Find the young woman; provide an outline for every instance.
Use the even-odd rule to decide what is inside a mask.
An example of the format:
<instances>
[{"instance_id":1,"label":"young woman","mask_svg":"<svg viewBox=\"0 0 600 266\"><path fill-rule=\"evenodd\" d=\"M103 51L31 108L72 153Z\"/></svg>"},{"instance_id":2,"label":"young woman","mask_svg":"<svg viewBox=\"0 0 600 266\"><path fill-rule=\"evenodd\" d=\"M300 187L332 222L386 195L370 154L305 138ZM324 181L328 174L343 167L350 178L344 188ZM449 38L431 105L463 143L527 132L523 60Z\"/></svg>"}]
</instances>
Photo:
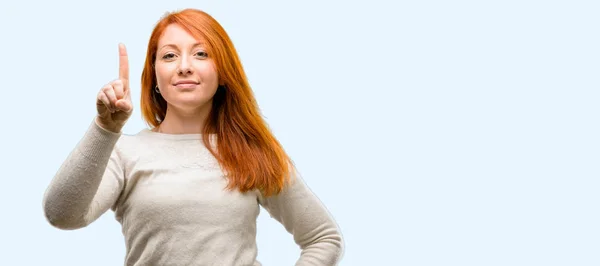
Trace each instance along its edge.
<instances>
[{"instance_id":1,"label":"young woman","mask_svg":"<svg viewBox=\"0 0 600 266\"><path fill-rule=\"evenodd\" d=\"M123 45L119 45L120 77L100 89L96 104L98 114L83 137L59 169L45 192L43 206L48 222L58 228L71 230L85 227L111 208L122 226L126 244L125 265L262 265L257 261L256 220L261 205L291 233L302 251L296 265L336 265L342 256L343 240L337 224L322 204L301 179L292 162L263 120L232 42L219 22L200 10L188 9L168 14L159 21L150 37L141 83L141 108L143 117L151 127L132 135L122 134L121 130L132 112L127 51Z\"/></svg>"}]
</instances>

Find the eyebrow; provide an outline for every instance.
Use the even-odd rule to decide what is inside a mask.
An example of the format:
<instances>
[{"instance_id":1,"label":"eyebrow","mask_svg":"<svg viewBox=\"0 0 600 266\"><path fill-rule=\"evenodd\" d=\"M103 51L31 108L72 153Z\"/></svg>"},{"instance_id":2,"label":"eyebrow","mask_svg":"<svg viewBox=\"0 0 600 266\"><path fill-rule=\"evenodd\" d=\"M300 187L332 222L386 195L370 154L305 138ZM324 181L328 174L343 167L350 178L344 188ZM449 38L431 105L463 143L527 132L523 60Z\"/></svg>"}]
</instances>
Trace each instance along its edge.
<instances>
[{"instance_id":1,"label":"eyebrow","mask_svg":"<svg viewBox=\"0 0 600 266\"><path fill-rule=\"evenodd\" d=\"M157 49L160 50L166 47L178 48L177 47L175 44L166 44L162 46ZM192 45L194 46L191 47L195 47L200 46L204 47L204 43L202 42L198 42Z\"/></svg>"}]
</instances>

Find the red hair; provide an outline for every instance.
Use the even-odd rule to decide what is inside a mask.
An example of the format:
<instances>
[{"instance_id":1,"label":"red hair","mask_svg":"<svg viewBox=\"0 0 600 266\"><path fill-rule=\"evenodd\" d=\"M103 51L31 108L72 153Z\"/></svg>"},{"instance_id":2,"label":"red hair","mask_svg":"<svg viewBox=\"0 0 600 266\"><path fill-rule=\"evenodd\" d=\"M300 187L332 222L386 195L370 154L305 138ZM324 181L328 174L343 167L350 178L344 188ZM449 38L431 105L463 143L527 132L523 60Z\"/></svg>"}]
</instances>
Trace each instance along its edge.
<instances>
[{"instance_id":1,"label":"red hair","mask_svg":"<svg viewBox=\"0 0 600 266\"><path fill-rule=\"evenodd\" d=\"M166 14L156 25L149 40L146 57L141 79L141 109L143 118L150 126L157 127L166 115L166 101L153 93L153 89L157 84L154 67L159 39L167 26L174 23L182 27L194 37L205 41L208 54L214 63L218 74L220 86L213 98L211 111L203 129L202 140L227 174L228 182L227 189L237 188L242 192L258 189L266 196L279 194L289 180L294 164L278 141L273 135L262 117L238 55L227 33L215 19L203 11L191 9ZM216 134L216 151L211 144L209 136L212 132Z\"/></svg>"}]
</instances>

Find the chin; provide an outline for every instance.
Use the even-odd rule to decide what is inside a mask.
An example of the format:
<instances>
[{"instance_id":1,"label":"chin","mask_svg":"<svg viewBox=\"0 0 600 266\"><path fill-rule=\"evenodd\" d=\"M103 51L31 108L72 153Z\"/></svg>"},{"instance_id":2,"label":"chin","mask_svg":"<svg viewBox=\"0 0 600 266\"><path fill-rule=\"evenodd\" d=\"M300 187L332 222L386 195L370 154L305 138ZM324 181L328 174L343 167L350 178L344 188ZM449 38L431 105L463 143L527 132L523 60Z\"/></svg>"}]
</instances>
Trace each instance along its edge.
<instances>
[{"instance_id":1,"label":"chin","mask_svg":"<svg viewBox=\"0 0 600 266\"><path fill-rule=\"evenodd\" d=\"M209 106L213 103L209 100L203 99L199 99L195 98L197 99L178 99L174 101L171 102L173 106L177 108L177 109L186 110L195 110L200 109L207 106Z\"/></svg>"}]
</instances>

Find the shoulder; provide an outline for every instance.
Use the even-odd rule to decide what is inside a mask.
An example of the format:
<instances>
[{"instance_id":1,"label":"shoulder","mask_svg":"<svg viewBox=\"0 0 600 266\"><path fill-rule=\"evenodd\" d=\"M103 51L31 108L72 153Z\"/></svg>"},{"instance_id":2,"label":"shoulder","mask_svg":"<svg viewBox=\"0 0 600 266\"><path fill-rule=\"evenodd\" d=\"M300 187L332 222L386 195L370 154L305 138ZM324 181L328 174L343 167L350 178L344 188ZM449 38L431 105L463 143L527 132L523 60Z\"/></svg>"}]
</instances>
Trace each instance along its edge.
<instances>
[{"instance_id":1,"label":"shoulder","mask_svg":"<svg viewBox=\"0 0 600 266\"><path fill-rule=\"evenodd\" d=\"M133 133L127 133L123 132L120 136L116 143L115 148L118 152L126 152L140 149L141 148L152 143L153 142L152 138L149 138L147 133L152 131L146 129L142 129L137 132Z\"/></svg>"}]
</instances>

